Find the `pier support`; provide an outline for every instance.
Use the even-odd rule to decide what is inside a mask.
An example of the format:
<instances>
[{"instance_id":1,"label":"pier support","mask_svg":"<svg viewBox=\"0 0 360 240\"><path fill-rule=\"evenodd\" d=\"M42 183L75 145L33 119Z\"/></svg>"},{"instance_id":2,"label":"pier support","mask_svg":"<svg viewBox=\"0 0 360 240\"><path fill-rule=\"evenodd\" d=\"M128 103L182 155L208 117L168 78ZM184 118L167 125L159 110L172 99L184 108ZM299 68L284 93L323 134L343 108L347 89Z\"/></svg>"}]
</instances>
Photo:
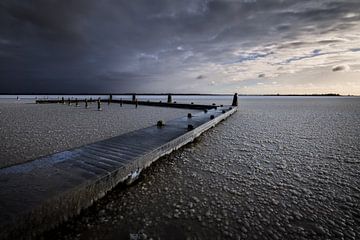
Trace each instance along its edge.
<instances>
[{"instance_id":1,"label":"pier support","mask_svg":"<svg viewBox=\"0 0 360 240\"><path fill-rule=\"evenodd\" d=\"M173 95L169 94L168 95L167 103L172 103L172 96Z\"/></svg>"},{"instance_id":2,"label":"pier support","mask_svg":"<svg viewBox=\"0 0 360 240\"><path fill-rule=\"evenodd\" d=\"M235 93L233 99L232 106L238 106L238 97L237 93Z\"/></svg>"},{"instance_id":3,"label":"pier support","mask_svg":"<svg viewBox=\"0 0 360 240\"><path fill-rule=\"evenodd\" d=\"M99 97L97 101L98 107L98 111L99 111L103 110L101 108L101 101Z\"/></svg>"}]
</instances>

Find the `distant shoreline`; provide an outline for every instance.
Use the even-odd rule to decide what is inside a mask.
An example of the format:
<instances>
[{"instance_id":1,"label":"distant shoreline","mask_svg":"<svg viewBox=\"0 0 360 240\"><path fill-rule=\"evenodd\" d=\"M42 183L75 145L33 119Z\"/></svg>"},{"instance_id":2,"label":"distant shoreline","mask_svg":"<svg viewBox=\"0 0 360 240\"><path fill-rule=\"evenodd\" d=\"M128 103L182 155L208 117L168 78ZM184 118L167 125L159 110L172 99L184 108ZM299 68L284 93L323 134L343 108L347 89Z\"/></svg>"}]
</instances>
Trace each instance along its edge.
<instances>
[{"instance_id":1,"label":"distant shoreline","mask_svg":"<svg viewBox=\"0 0 360 240\"><path fill-rule=\"evenodd\" d=\"M66 96L77 95L96 95L103 96L110 95L110 94L115 96L122 95L133 95L133 94L141 96L145 95L154 96L161 96L170 94L176 96L233 96L233 94L220 94L222 93L214 94L192 93L0 93L0 95L62 95ZM322 94L238 94L238 96L275 96L273 97L280 96L296 96L307 97L320 96L318 97L325 96L323 97L335 96L344 97L349 96L356 97L360 96L360 95L343 95L335 93L326 93Z\"/></svg>"}]
</instances>

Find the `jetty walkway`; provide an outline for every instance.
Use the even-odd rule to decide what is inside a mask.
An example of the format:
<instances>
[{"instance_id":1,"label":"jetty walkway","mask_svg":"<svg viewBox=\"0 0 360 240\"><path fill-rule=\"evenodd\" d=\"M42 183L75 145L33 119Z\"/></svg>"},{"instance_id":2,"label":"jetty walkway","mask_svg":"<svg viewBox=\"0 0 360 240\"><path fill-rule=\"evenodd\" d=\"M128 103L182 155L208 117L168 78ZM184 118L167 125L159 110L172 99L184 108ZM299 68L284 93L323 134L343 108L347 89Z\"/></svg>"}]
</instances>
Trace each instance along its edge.
<instances>
[{"instance_id":1,"label":"jetty walkway","mask_svg":"<svg viewBox=\"0 0 360 240\"><path fill-rule=\"evenodd\" d=\"M237 110L236 106L212 106L192 115L185 116L165 123L159 122L153 126L138 130L108 139L44 157L25 163L0 169L0 239L15 239L33 236L49 229L72 216L79 214L81 210L89 206L96 200L100 198L119 183L130 183L138 177L142 170L161 157L181 147L190 142L207 130L233 114Z\"/></svg>"}]
</instances>

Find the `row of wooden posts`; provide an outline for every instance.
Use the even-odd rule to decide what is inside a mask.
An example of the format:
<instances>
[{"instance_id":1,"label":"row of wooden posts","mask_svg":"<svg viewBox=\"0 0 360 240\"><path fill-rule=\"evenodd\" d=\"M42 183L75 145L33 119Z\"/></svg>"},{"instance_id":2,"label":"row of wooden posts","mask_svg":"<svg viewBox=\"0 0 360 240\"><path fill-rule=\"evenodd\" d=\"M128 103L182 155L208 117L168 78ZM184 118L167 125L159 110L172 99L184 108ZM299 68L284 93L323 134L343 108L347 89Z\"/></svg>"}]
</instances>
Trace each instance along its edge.
<instances>
[{"instance_id":1,"label":"row of wooden posts","mask_svg":"<svg viewBox=\"0 0 360 240\"><path fill-rule=\"evenodd\" d=\"M237 93L235 93L233 99L232 106L238 106L238 98ZM101 111L101 99L100 97L96 100L97 104L97 107L98 111ZM164 121L163 120L159 120L157 123L157 126L161 128L165 125ZM135 102L135 108L139 107L138 106L138 101L134 94L132 97L132 101ZM88 101L86 97L85 99L85 108L88 108L88 102L93 102L92 98ZM187 129L190 131L194 129L194 127L192 124L188 124L188 125ZM172 98L170 94L168 96L168 103L170 103L172 102ZM110 104L112 100L112 96L111 93L108 100L108 104ZM79 102L77 98L75 100L75 106L77 107L79 106ZM63 96L60 103L65 104L65 100ZM67 101L69 106L71 105L71 100L69 97ZM122 108L123 103L121 98L119 102L119 103ZM190 118L192 118L192 114L190 113L188 113L187 117ZM214 115L210 115L210 120L214 119ZM209 111L206 109L204 109L204 112L206 113ZM224 113L227 111L223 110L222 109L222 113ZM228 108L231 109L231 108L232 107Z\"/></svg>"},{"instance_id":2,"label":"row of wooden posts","mask_svg":"<svg viewBox=\"0 0 360 240\"><path fill-rule=\"evenodd\" d=\"M63 96L60 103L65 104L67 102L68 105L70 106L72 102L72 101L69 97L67 101L66 102ZM85 108L88 108L89 106L89 102L92 103L94 99L90 98L89 101L86 97L84 101L85 103ZM97 104L97 108L99 111L102 110L101 105L101 99L100 97L96 100ZM75 106L78 107L79 105L79 101L76 97L75 99ZM138 106L138 101L139 100L135 99L135 108L139 107ZM123 103L122 99L120 99L119 103L122 108ZM108 106L111 102L111 101L109 98L108 102Z\"/></svg>"},{"instance_id":3,"label":"row of wooden posts","mask_svg":"<svg viewBox=\"0 0 360 240\"><path fill-rule=\"evenodd\" d=\"M238 98L237 93L235 93L233 99L232 106L238 106ZM138 101L135 94L133 94L132 97L132 102L135 103L135 108L139 107L138 106ZM101 99L100 97L96 100L97 104L97 108L100 112L101 108ZM91 97L89 101L85 97L85 108L88 108L88 102L93 102L93 100ZM168 93L168 97L167 101L168 103L172 103L172 95ZM108 103L109 105L112 101L112 94L109 95ZM75 106L79 106L79 102L77 98L75 100ZM65 104L65 100L63 96L60 103ZM70 104L71 106L71 100L69 97L67 101L69 106ZM119 102L120 106L124 105L123 104L123 102L121 98ZM192 102L191 104L193 104Z\"/></svg>"}]
</instances>

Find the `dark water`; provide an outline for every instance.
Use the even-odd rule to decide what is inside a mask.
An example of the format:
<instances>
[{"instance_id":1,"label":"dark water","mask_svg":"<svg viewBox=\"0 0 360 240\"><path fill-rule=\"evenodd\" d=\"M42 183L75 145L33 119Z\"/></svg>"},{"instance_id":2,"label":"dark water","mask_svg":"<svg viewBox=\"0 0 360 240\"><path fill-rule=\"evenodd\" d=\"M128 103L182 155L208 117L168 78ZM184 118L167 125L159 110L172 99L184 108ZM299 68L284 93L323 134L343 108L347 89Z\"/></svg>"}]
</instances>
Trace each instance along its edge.
<instances>
[{"instance_id":1,"label":"dark water","mask_svg":"<svg viewBox=\"0 0 360 240\"><path fill-rule=\"evenodd\" d=\"M45 238L72 239L210 239L360 239L360 98L291 98L287 97L261 98L240 98L239 111L227 120L204 134L195 142L178 151L160 160L147 170L136 184L127 188L118 187L79 216L43 236Z\"/></svg>"}]
</instances>

